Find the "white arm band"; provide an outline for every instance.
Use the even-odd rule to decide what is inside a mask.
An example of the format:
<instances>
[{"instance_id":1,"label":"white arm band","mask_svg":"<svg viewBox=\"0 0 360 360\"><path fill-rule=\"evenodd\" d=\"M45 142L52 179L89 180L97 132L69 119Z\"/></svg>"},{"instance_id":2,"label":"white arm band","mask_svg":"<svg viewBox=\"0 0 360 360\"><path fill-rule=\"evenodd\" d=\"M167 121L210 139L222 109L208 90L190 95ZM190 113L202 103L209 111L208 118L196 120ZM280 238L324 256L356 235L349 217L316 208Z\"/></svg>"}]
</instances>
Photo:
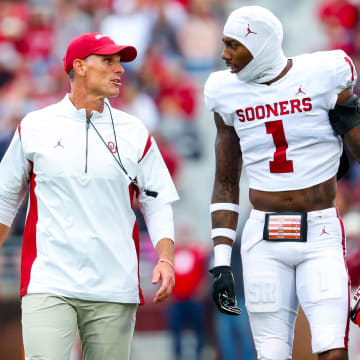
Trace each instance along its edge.
<instances>
[{"instance_id":1,"label":"white arm band","mask_svg":"<svg viewBox=\"0 0 360 360\"><path fill-rule=\"evenodd\" d=\"M216 237L225 237L230 239L234 241L236 237L236 231L233 230L229 228L215 228L211 230L211 236L213 240Z\"/></svg>"},{"instance_id":2,"label":"white arm band","mask_svg":"<svg viewBox=\"0 0 360 360\"><path fill-rule=\"evenodd\" d=\"M169 238L174 241L174 228L173 213L171 204L165 204L153 213L149 214L144 214L144 218L147 228L149 234L151 239L155 248L160 239Z\"/></svg>"},{"instance_id":3,"label":"white arm band","mask_svg":"<svg viewBox=\"0 0 360 360\"><path fill-rule=\"evenodd\" d=\"M224 244L219 244L214 246L214 266L230 266L231 260L232 247L230 245Z\"/></svg>"},{"instance_id":4,"label":"white arm band","mask_svg":"<svg viewBox=\"0 0 360 360\"><path fill-rule=\"evenodd\" d=\"M235 212L239 213L239 206L238 204L228 203L212 203L210 206L210 213L221 210L226 210Z\"/></svg>"}]
</instances>

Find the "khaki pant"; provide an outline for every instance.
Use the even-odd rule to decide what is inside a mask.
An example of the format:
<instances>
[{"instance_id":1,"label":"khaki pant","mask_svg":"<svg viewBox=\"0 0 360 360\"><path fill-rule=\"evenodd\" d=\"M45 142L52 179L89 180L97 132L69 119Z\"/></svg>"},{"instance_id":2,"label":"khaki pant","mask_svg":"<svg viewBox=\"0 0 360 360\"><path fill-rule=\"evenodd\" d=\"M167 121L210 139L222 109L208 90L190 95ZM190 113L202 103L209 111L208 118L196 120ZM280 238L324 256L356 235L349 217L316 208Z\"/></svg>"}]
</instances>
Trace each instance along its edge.
<instances>
[{"instance_id":1,"label":"khaki pant","mask_svg":"<svg viewBox=\"0 0 360 360\"><path fill-rule=\"evenodd\" d=\"M88 301L68 298L47 294L27 294L22 299L22 319L23 337L26 360L69 360L77 329L79 330L84 360L129 360L130 347L133 335L138 304L128 304Z\"/></svg>"}]
</instances>

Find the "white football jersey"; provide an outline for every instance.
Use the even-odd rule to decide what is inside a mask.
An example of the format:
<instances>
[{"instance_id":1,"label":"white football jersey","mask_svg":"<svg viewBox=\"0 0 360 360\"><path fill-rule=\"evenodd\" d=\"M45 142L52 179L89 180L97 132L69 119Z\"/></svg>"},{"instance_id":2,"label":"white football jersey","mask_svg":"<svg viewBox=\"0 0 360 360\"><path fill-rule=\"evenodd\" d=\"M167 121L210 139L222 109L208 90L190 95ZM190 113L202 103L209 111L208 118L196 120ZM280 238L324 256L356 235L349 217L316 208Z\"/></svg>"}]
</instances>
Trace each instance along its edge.
<instances>
[{"instance_id":1,"label":"white football jersey","mask_svg":"<svg viewBox=\"0 0 360 360\"><path fill-rule=\"evenodd\" d=\"M328 112L335 107L338 95L341 91L354 85L357 77L355 68L350 58L341 50L336 50L305 54L292 58L293 64L291 69L279 80L269 85L242 82L229 70L213 72L204 86L205 102L209 110L219 113L227 126L233 126L239 138L244 167L247 173L250 188L265 191L278 191L295 190L310 187L325 181L336 175L342 151L342 139L334 133L329 120Z\"/></svg>"}]
</instances>

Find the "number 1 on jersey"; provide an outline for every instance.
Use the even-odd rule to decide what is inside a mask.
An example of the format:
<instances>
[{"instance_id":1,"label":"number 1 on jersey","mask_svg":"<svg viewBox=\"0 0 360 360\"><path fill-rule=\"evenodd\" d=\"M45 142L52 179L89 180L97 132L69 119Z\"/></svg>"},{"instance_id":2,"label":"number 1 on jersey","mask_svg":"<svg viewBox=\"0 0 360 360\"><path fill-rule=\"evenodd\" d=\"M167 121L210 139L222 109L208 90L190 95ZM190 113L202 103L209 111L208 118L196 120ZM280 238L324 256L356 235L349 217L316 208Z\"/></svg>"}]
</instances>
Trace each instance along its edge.
<instances>
[{"instance_id":1,"label":"number 1 on jersey","mask_svg":"<svg viewBox=\"0 0 360 360\"><path fill-rule=\"evenodd\" d=\"M270 173L288 173L293 172L293 160L286 160L286 151L288 147L288 144L286 140L282 120L274 120L276 121L265 122L266 130L267 134L272 134L274 144L276 148L274 155L274 161L270 161L269 166L270 164Z\"/></svg>"}]
</instances>

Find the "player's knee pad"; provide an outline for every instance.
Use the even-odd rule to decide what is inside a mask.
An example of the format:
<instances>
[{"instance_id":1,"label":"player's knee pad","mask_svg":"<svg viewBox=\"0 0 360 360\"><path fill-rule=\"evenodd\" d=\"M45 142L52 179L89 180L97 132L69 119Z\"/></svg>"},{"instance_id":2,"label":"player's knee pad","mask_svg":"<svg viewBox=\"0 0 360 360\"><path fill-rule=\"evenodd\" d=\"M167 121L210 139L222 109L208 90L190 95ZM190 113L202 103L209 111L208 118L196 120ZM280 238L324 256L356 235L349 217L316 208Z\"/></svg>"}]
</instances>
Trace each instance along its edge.
<instances>
[{"instance_id":1,"label":"player's knee pad","mask_svg":"<svg viewBox=\"0 0 360 360\"><path fill-rule=\"evenodd\" d=\"M257 349L258 357L259 360L287 360L291 359L291 351L290 346L286 343L275 340L270 338L265 342L260 345Z\"/></svg>"}]
</instances>

